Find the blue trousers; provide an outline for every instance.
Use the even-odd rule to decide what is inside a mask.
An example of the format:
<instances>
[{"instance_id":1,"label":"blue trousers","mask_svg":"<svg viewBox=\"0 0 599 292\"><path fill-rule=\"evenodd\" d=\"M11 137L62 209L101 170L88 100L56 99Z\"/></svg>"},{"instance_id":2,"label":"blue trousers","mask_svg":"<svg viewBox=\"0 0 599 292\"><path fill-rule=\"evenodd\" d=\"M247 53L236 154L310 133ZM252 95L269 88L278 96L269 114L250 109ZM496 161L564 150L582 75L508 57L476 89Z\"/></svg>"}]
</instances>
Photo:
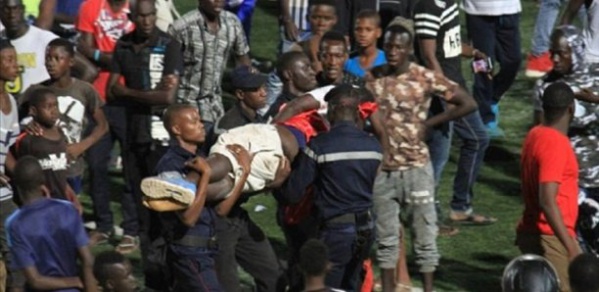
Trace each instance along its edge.
<instances>
[{"instance_id":1,"label":"blue trousers","mask_svg":"<svg viewBox=\"0 0 599 292\"><path fill-rule=\"evenodd\" d=\"M175 245L170 245L167 255L167 261L170 266L174 281L172 291L216 292L223 291L216 275L213 256L215 252L204 248L194 247L187 247Z\"/></svg>"},{"instance_id":2,"label":"blue trousers","mask_svg":"<svg viewBox=\"0 0 599 292\"><path fill-rule=\"evenodd\" d=\"M491 109L492 105L497 104L506 91L510 88L516 77L521 63L521 46L519 26L520 18L520 14L493 16L483 16L466 14L468 35L471 40L474 47L484 53L495 61L499 63L500 70L490 80L486 74L476 74L474 78L473 95L479 106L479 111L484 124L495 121L495 116Z\"/></svg>"},{"instance_id":3,"label":"blue trousers","mask_svg":"<svg viewBox=\"0 0 599 292\"><path fill-rule=\"evenodd\" d=\"M108 233L112 232L113 226L113 215L110 208L110 204L112 193L110 179L108 173L108 166L112 149L115 142L119 142L121 155L123 162L123 175L125 187L120 197L123 220L122 226L125 235L137 236L139 229L138 219L136 205L131 191L128 168L128 157L129 153L126 141L127 137L125 108L121 106L105 105L103 110L109 125L109 132L88 150L85 157L87 162L90 179L90 194L92 201L93 209L98 231ZM91 129L94 125L92 120L89 128Z\"/></svg>"},{"instance_id":4,"label":"blue trousers","mask_svg":"<svg viewBox=\"0 0 599 292\"><path fill-rule=\"evenodd\" d=\"M252 23L252 18L256 4L256 0L244 0L239 6L233 7L229 7L227 3L225 9L237 15L243 27L246 37L248 45L250 42L250 34Z\"/></svg>"},{"instance_id":5,"label":"blue trousers","mask_svg":"<svg viewBox=\"0 0 599 292\"><path fill-rule=\"evenodd\" d=\"M432 133L427 142L429 149L433 166L435 182L435 186L438 186L443 169L449 157L449 152L451 145L452 133L455 133L461 141L460 153L457 165L458 166L456 175L454 179L453 192L451 207L453 211L467 211L472 208L473 193L472 189L482 165L485 153L489 143L489 138L478 112L473 112L451 123L448 127L433 129Z\"/></svg>"},{"instance_id":6,"label":"blue trousers","mask_svg":"<svg viewBox=\"0 0 599 292\"><path fill-rule=\"evenodd\" d=\"M326 285L333 288L343 289L347 291L360 291L362 266L364 260L367 256L374 241L374 232L372 226L368 231L366 236L359 236L356 229L356 225L352 224L337 224L324 227L320 232L320 238L328 248L329 254L329 260L333 266L329 272L325 280Z\"/></svg>"}]
</instances>

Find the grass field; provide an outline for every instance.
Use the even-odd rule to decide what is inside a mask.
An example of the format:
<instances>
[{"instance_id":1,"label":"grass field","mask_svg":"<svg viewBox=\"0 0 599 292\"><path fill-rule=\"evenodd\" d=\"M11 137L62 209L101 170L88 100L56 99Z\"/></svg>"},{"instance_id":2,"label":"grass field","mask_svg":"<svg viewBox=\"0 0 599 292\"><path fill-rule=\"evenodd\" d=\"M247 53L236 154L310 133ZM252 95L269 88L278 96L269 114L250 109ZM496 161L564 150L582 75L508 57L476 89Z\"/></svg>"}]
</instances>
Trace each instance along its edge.
<instances>
[{"instance_id":1,"label":"grass field","mask_svg":"<svg viewBox=\"0 0 599 292\"><path fill-rule=\"evenodd\" d=\"M506 134L504 139L492 141L484 166L474 190L475 195L474 204L477 212L494 216L500 219L495 225L483 227L460 227L460 233L453 237L439 237L438 243L442 259L436 276L435 291L500 291L500 280L503 268L518 252L514 245L514 230L522 210L522 203L520 198L519 167L520 146L532 119L532 108L529 98L534 81L525 79L522 72L500 104L501 112L501 125ZM251 48L253 57L274 61L279 34L277 21L278 11L277 2L273 0L259 0L253 20L252 39ZM275 204L273 199L267 195L260 195L255 197L245 206L255 220L267 233L278 252L284 257L285 245L282 235L274 219ZM444 211L448 208L455 171L459 139L454 139L451 158L445 170L441 184L440 197ZM523 11L521 19L522 51L524 57L529 47L537 9L534 1L522 1ZM196 7L196 1L182 0L177 3L179 10L183 12ZM115 194L122 188L122 181L115 174L114 181ZM256 205L266 206L266 211L253 212ZM470 80L472 74L464 69L464 76ZM87 210L92 210L88 199L84 198ZM135 253L132 258L136 263L139 259L139 254ZM251 285L251 280L245 277L249 290ZM415 276L416 270L411 265L411 274ZM419 279L414 277L415 284L419 286ZM119 206L115 203L112 210L117 210ZM109 247L95 248L96 252ZM121 215L115 213L118 221Z\"/></svg>"}]
</instances>

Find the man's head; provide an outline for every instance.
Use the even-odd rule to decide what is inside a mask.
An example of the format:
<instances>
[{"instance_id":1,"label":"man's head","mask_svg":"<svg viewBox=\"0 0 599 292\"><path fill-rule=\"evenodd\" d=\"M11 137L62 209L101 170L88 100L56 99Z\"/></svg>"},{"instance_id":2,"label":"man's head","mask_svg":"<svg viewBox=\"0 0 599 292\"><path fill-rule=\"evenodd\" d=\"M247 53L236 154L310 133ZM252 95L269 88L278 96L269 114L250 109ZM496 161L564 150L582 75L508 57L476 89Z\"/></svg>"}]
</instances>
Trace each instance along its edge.
<instances>
[{"instance_id":1,"label":"man's head","mask_svg":"<svg viewBox=\"0 0 599 292\"><path fill-rule=\"evenodd\" d=\"M505 267L502 279L502 292L509 292L530 291L551 292L558 291L559 287L558 277L554 267L547 260L540 256L529 254L525 254L514 259Z\"/></svg>"},{"instance_id":2,"label":"man's head","mask_svg":"<svg viewBox=\"0 0 599 292\"><path fill-rule=\"evenodd\" d=\"M573 292L599 292L599 258L597 255L590 253L583 253L576 257L569 265L568 271L570 286Z\"/></svg>"},{"instance_id":3,"label":"man's head","mask_svg":"<svg viewBox=\"0 0 599 292\"><path fill-rule=\"evenodd\" d=\"M572 53L572 49L569 45L568 41L564 34L562 30L555 30L551 36L550 41L550 50L551 56L553 63L553 71L561 75L565 75L571 72L573 66Z\"/></svg>"},{"instance_id":4,"label":"man's head","mask_svg":"<svg viewBox=\"0 0 599 292\"><path fill-rule=\"evenodd\" d=\"M243 65L234 69L231 75L233 88L236 96L240 102L244 104L251 109L256 110L263 108L266 104L267 95L265 85L268 77L250 66Z\"/></svg>"},{"instance_id":5,"label":"man's head","mask_svg":"<svg viewBox=\"0 0 599 292\"><path fill-rule=\"evenodd\" d=\"M14 35L16 31L17 31L28 25L27 24L24 14L25 10L25 6L23 5L22 0L2 0L0 3L0 20L4 25L8 35Z\"/></svg>"},{"instance_id":6,"label":"man's head","mask_svg":"<svg viewBox=\"0 0 599 292\"><path fill-rule=\"evenodd\" d=\"M398 67L408 62L410 56L413 52L413 35L409 28L402 24L398 23L389 26L386 30L384 36L384 42L383 49L385 53L388 65L392 67Z\"/></svg>"},{"instance_id":7,"label":"man's head","mask_svg":"<svg viewBox=\"0 0 599 292\"><path fill-rule=\"evenodd\" d=\"M45 64L47 70L51 78L55 80L60 78L64 76L70 76L70 70L74 63L74 58L75 52L73 44L67 40L58 38L51 41L48 45L46 49Z\"/></svg>"},{"instance_id":8,"label":"man's head","mask_svg":"<svg viewBox=\"0 0 599 292\"><path fill-rule=\"evenodd\" d=\"M314 0L309 2L308 13L307 17L310 24L311 31L313 34L322 36L323 35L334 27L338 20L335 4L333 0Z\"/></svg>"},{"instance_id":9,"label":"man's head","mask_svg":"<svg viewBox=\"0 0 599 292\"><path fill-rule=\"evenodd\" d=\"M327 246L319 240L315 239L310 239L301 247L300 252L299 266L306 278L313 277L324 277L329 269L328 252Z\"/></svg>"},{"instance_id":10,"label":"man's head","mask_svg":"<svg viewBox=\"0 0 599 292\"><path fill-rule=\"evenodd\" d=\"M59 113L57 97L51 89L43 87L41 87L32 91L30 96L29 103L29 112L32 117L36 122L42 126L47 128L51 128L55 126L57 121L59 118Z\"/></svg>"},{"instance_id":11,"label":"man's head","mask_svg":"<svg viewBox=\"0 0 599 292\"><path fill-rule=\"evenodd\" d=\"M380 16L377 11L371 10L364 10L357 14L356 21L354 31L354 36L359 47L364 48L372 46L376 46L377 40L381 37L382 31L380 26L381 24L381 20Z\"/></svg>"},{"instance_id":12,"label":"man's head","mask_svg":"<svg viewBox=\"0 0 599 292\"><path fill-rule=\"evenodd\" d=\"M154 30L156 26L156 19L157 21L155 0L137 0L133 12L133 20L135 23L135 27L136 33L142 36L146 37L150 35Z\"/></svg>"},{"instance_id":13,"label":"man's head","mask_svg":"<svg viewBox=\"0 0 599 292\"><path fill-rule=\"evenodd\" d=\"M365 89L361 89L348 84L343 84L337 86L331 90L325 95L324 99L328 104L327 119L333 124L340 121L357 122L359 115L359 105L364 93Z\"/></svg>"},{"instance_id":14,"label":"man's head","mask_svg":"<svg viewBox=\"0 0 599 292\"><path fill-rule=\"evenodd\" d=\"M27 202L28 200L37 198L42 196L45 188L45 178L43 170L36 157L30 156L24 156L17 161L12 175L13 182L17 189L18 198L21 203Z\"/></svg>"},{"instance_id":15,"label":"man's head","mask_svg":"<svg viewBox=\"0 0 599 292\"><path fill-rule=\"evenodd\" d=\"M572 120L574 113L574 94L570 86L562 82L557 82L548 86L543 92L542 101L544 116L546 123L551 124L566 116L568 121Z\"/></svg>"},{"instance_id":16,"label":"man's head","mask_svg":"<svg viewBox=\"0 0 599 292\"><path fill-rule=\"evenodd\" d=\"M289 84L296 90L303 93L313 89L317 87L316 74L312 67L309 58L302 52L293 51L282 54L280 57L277 66L277 74L284 84Z\"/></svg>"},{"instance_id":17,"label":"man's head","mask_svg":"<svg viewBox=\"0 0 599 292\"><path fill-rule=\"evenodd\" d=\"M337 81L343 77L344 65L349 56L348 49L345 36L339 32L335 31L330 31L325 33L320 42L319 55L319 59L322 64L323 69L322 73L327 80L333 81Z\"/></svg>"},{"instance_id":18,"label":"man's head","mask_svg":"<svg viewBox=\"0 0 599 292\"><path fill-rule=\"evenodd\" d=\"M5 82L8 81L13 81L17 78L19 69L18 70L17 55L16 50L9 40L5 39L0 39L0 80Z\"/></svg>"},{"instance_id":19,"label":"man's head","mask_svg":"<svg viewBox=\"0 0 599 292\"><path fill-rule=\"evenodd\" d=\"M103 289L103 291L110 292L134 292L137 288L137 283L132 272L132 266L130 262L126 257L119 253L114 251L105 251L96 256L93 269L94 275Z\"/></svg>"},{"instance_id":20,"label":"man's head","mask_svg":"<svg viewBox=\"0 0 599 292\"><path fill-rule=\"evenodd\" d=\"M215 17L219 16L221 12L224 8L225 2L225 0L199 0L199 6L200 10L207 16L210 17Z\"/></svg>"},{"instance_id":21,"label":"man's head","mask_svg":"<svg viewBox=\"0 0 599 292\"><path fill-rule=\"evenodd\" d=\"M180 142L199 145L205 141L205 130L197 108L188 104L173 104L168 107L163 116L164 127L172 137Z\"/></svg>"}]
</instances>

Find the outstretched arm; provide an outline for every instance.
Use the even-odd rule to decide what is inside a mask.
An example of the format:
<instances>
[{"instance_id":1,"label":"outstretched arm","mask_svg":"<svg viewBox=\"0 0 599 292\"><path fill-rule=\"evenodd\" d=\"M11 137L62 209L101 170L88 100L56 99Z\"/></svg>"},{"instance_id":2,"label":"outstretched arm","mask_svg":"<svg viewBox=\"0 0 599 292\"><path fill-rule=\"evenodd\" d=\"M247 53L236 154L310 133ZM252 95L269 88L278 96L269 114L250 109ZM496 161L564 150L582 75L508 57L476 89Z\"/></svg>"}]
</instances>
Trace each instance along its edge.
<instances>
[{"instance_id":1,"label":"outstretched arm","mask_svg":"<svg viewBox=\"0 0 599 292\"><path fill-rule=\"evenodd\" d=\"M93 273L93 263L94 259L88 245L86 245L79 248L78 251L79 257L81 261L82 271L82 275L85 292L94 292L98 291L98 285Z\"/></svg>"},{"instance_id":2,"label":"outstretched arm","mask_svg":"<svg viewBox=\"0 0 599 292\"><path fill-rule=\"evenodd\" d=\"M582 6L585 0L570 0L562 16L561 23L563 25L571 24L574 17L580 9Z\"/></svg>"},{"instance_id":3,"label":"outstretched arm","mask_svg":"<svg viewBox=\"0 0 599 292\"><path fill-rule=\"evenodd\" d=\"M274 120L275 122L280 123L286 121L292 117L301 113L306 112L312 110L316 110L320 108L320 102L316 100L312 95L306 94L307 95L300 96L292 100L285 105L277 115Z\"/></svg>"},{"instance_id":4,"label":"outstretched arm","mask_svg":"<svg viewBox=\"0 0 599 292\"><path fill-rule=\"evenodd\" d=\"M33 289L38 290L55 290L73 288L80 289L84 287L81 281L78 277L51 277L45 276L40 274L35 266L29 266L23 270L27 282Z\"/></svg>"},{"instance_id":5,"label":"outstretched arm","mask_svg":"<svg viewBox=\"0 0 599 292\"><path fill-rule=\"evenodd\" d=\"M383 149L384 161L391 157L389 155L390 144L389 137L386 130L384 126L384 116L379 108L370 117L370 119L373 129L375 135L379 141Z\"/></svg>"}]
</instances>

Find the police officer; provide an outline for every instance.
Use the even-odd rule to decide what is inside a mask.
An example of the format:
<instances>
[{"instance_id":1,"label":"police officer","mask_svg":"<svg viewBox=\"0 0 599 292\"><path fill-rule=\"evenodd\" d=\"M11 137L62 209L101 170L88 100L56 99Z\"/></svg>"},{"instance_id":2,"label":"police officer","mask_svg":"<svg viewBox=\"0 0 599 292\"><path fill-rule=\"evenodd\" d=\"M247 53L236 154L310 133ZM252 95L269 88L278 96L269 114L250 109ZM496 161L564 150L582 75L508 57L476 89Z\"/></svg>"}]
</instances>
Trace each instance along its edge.
<instances>
[{"instance_id":1,"label":"police officer","mask_svg":"<svg viewBox=\"0 0 599 292\"><path fill-rule=\"evenodd\" d=\"M307 187L312 185L314 189L314 210L319 220L319 237L329 248L329 261L333 264L325 281L328 287L356 291L360 286L359 276L363 262L374 240L373 223L371 214L373 187L375 178L382 159L382 149L378 140L361 129L361 122L358 112L358 105L369 94L366 90L355 88L350 85L340 85L329 92L324 98L328 103L327 117L331 125L330 131L313 138L305 149L298 156L293 164L294 168L283 188L283 194L290 203L299 202Z\"/></svg>"}]
</instances>

